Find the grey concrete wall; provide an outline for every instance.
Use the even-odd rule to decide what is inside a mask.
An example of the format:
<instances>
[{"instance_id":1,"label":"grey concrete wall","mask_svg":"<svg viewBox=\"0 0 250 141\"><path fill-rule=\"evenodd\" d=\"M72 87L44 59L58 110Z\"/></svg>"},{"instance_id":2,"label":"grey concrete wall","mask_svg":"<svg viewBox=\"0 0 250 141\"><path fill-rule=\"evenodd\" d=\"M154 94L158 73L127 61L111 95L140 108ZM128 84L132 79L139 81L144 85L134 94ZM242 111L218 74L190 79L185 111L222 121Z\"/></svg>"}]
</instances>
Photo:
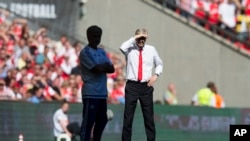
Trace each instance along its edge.
<instances>
[{"instance_id":1,"label":"grey concrete wall","mask_svg":"<svg viewBox=\"0 0 250 141\"><path fill-rule=\"evenodd\" d=\"M139 0L89 0L86 6L87 10L87 14L84 19L79 22L77 29L77 33L80 38L86 41L85 32L87 27L93 24L100 25L103 29L103 33L102 44L103 44L117 51L122 42L133 36L135 29L139 27L144 27L148 29L149 33L149 38L147 43L155 46L157 49L164 63L164 72L160 77L155 86L155 95L154 100L162 100L162 96L168 83L172 82L176 84L179 101L180 104L189 104L192 97L197 90L205 86L208 81L213 81L217 84L219 92L225 99L227 107L249 107L250 89L250 59L236 52L226 45L214 39L176 19L150 6Z\"/></svg>"}]
</instances>

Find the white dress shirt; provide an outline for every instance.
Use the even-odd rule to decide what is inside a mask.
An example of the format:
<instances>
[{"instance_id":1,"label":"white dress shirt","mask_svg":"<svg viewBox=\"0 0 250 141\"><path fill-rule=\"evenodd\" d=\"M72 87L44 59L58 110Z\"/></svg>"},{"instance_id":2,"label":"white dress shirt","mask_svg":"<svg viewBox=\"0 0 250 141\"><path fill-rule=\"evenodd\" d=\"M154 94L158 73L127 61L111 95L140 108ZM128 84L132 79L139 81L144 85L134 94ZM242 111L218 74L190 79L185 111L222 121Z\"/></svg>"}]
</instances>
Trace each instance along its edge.
<instances>
[{"instance_id":1,"label":"white dress shirt","mask_svg":"<svg viewBox=\"0 0 250 141\"><path fill-rule=\"evenodd\" d=\"M136 44L135 38L131 37L133 38L131 38L123 43L122 44L120 47L120 49L124 54L126 58L127 63L126 70L126 79L128 80L137 81L138 79L138 75L139 55L139 48ZM145 44L142 51L142 56L143 64L142 62L143 68L143 74L141 82L148 82L152 75L153 68L155 68L155 72L154 73L159 75L162 73L163 69L163 64L161 59L158 54L158 53L154 47L150 45Z\"/></svg>"}]
</instances>

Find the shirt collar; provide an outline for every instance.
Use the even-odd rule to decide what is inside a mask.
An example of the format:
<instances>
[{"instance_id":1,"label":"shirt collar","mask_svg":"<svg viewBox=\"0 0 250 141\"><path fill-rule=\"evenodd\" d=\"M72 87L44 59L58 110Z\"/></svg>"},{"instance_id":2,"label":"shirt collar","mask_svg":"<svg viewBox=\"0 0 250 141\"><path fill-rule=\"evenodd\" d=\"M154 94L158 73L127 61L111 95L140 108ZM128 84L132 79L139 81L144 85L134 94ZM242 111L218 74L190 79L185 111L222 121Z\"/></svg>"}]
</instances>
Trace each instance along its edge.
<instances>
[{"instance_id":1,"label":"shirt collar","mask_svg":"<svg viewBox=\"0 0 250 141\"><path fill-rule=\"evenodd\" d=\"M144 49L146 45L145 44L142 48L137 46L138 45L135 45L138 50L141 51L139 50L144 50Z\"/></svg>"}]
</instances>

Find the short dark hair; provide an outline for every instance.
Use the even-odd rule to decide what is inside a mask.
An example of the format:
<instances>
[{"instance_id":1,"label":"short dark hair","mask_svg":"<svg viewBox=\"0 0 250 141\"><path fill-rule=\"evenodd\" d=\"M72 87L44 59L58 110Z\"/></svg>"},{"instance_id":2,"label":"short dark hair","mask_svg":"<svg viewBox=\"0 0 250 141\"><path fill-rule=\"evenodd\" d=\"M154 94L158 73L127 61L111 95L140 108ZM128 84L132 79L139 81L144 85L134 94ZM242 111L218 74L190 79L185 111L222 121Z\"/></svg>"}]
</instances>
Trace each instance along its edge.
<instances>
[{"instance_id":1,"label":"short dark hair","mask_svg":"<svg viewBox=\"0 0 250 141\"><path fill-rule=\"evenodd\" d=\"M70 103L65 99L63 99L61 103L61 105L68 104Z\"/></svg>"},{"instance_id":2,"label":"short dark hair","mask_svg":"<svg viewBox=\"0 0 250 141\"><path fill-rule=\"evenodd\" d=\"M93 33L98 33L102 34L102 30L99 26L95 25L91 25L93 26L88 27L87 32L87 36L91 35Z\"/></svg>"},{"instance_id":3,"label":"short dark hair","mask_svg":"<svg viewBox=\"0 0 250 141\"><path fill-rule=\"evenodd\" d=\"M211 88L215 87L215 83L211 81L210 80L207 84L208 89L209 88Z\"/></svg>"}]
</instances>

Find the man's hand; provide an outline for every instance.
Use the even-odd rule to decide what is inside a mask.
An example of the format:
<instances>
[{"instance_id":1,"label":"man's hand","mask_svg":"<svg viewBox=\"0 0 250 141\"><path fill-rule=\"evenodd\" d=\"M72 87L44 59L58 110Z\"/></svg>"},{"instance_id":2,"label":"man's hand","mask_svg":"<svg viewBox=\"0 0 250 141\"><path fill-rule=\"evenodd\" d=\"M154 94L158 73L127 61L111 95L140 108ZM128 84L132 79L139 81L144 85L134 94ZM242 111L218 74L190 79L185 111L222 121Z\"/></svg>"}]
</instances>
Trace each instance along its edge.
<instances>
[{"instance_id":1,"label":"man's hand","mask_svg":"<svg viewBox=\"0 0 250 141\"><path fill-rule=\"evenodd\" d=\"M94 73L113 73L115 70L113 65L107 62L104 62L106 63L96 65L92 70Z\"/></svg>"},{"instance_id":2,"label":"man's hand","mask_svg":"<svg viewBox=\"0 0 250 141\"><path fill-rule=\"evenodd\" d=\"M106 68L104 67L109 67L111 64L107 62L104 62L106 63L102 64L103 67Z\"/></svg>"},{"instance_id":3,"label":"man's hand","mask_svg":"<svg viewBox=\"0 0 250 141\"><path fill-rule=\"evenodd\" d=\"M149 80L148 84L146 85L150 86L154 86L152 85L157 81L158 77L157 75L153 75Z\"/></svg>"},{"instance_id":4,"label":"man's hand","mask_svg":"<svg viewBox=\"0 0 250 141\"><path fill-rule=\"evenodd\" d=\"M72 134L70 132L66 132L67 135L71 138L72 138Z\"/></svg>"},{"instance_id":5,"label":"man's hand","mask_svg":"<svg viewBox=\"0 0 250 141\"><path fill-rule=\"evenodd\" d=\"M134 38L137 39L143 37L145 37L147 40L148 36L147 34L138 34L140 35L135 35Z\"/></svg>"}]
</instances>

